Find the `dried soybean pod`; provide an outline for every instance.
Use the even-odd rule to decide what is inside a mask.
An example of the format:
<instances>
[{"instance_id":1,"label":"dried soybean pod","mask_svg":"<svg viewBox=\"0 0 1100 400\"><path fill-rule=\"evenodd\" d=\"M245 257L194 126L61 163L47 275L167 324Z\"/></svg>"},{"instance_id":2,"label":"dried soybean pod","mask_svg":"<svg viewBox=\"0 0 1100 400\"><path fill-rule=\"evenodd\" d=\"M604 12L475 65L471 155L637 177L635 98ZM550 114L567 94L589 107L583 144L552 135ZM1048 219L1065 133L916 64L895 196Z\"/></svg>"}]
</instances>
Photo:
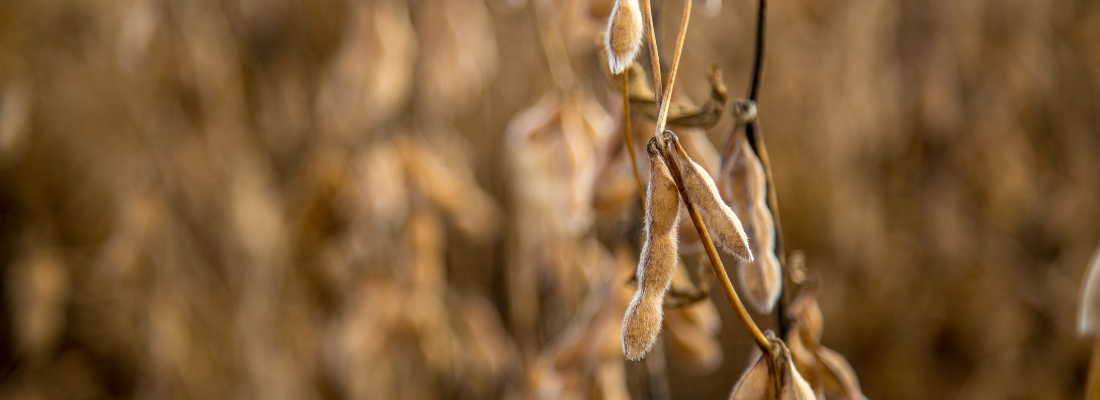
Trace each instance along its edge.
<instances>
[{"instance_id":1,"label":"dried soybean pod","mask_svg":"<svg viewBox=\"0 0 1100 400\"><path fill-rule=\"evenodd\" d=\"M698 211L716 245L741 260L751 262L754 258L741 223L738 217L722 200L718 190L713 180L704 168L690 159L680 145L676 136L672 131L666 130L664 134L670 146L669 152L680 167L683 183L693 204Z\"/></svg>"},{"instance_id":2,"label":"dried soybean pod","mask_svg":"<svg viewBox=\"0 0 1100 400\"><path fill-rule=\"evenodd\" d=\"M831 398L837 398L845 400L867 400L862 392L856 375L853 368L841 354L824 347L820 347L817 352L818 359L823 367L824 375L825 392L829 394Z\"/></svg>"},{"instance_id":3,"label":"dried soybean pod","mask_svg":"<svg viewBox=\"0 0 1100 400\"><path fill-rule=\"evenodd\" d=\"M753 262L742 262L737 270L741 284L754 308L763 313L770 313L779 297L782 286L782 272L775 251L775 229L774 220L766 201L767 191L765 173L762 164L751 148L743 133L738 135L734 140L730 154L723 161L719 183L721 195L735 212L744 219L744 228L755 258Z\"/></svg>"},{"instance_id":4,"label":"dried soybean pod","mask_svg":"<svg viewBox=\"0 0 1100 400\"><path fill-rule=\"evenodd\" d=\"M609 67L612 73L617 75L623 73L633 62L640 49L644 31L642 15L637 0L616 0L608 22L607 30L604 36L605 44L608 55Z\"/></svg>"},{"instance_id":5,"label":"dried soybean pod","mask_svg":"<svg viewBox=\"0 0 1100 400\"><path fill-rule=\"evenodd\" d=\"M784 343L776 338L773 333L768 332L768 337L773 344L772 354L765 353L760 355L753 364L741 377L731 393L729 400L763 400L768 399L791 400L816 400L815 393L808 383L799 373L795 367L789 350Z\"/></svg>"},{"instance_id":6,"label":"dried soybean pod","mask_svg":"<svg viewBox=\"0 0 1100 400\"><path fill-rule=\"evenodd\" d=\"M670 285L677 262L678 244L677 232L680 204L678 189L658 148L656 138L651 138L647 150L651 163L649 183L646 202L647 206L644 230L645 238L636 275L639 286L626 312L622 327L622 343L624 355L631 360L639 359L648 352L657 338L663 317L663 298Z\"/></svg>"}]
</instances>

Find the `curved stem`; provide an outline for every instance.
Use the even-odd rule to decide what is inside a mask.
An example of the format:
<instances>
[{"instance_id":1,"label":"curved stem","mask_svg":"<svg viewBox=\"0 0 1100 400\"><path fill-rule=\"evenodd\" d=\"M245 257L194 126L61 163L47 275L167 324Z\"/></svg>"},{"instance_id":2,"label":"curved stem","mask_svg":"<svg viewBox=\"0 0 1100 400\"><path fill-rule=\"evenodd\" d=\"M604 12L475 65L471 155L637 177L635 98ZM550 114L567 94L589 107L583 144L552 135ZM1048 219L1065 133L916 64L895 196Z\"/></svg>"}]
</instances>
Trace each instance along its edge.
<instances>
[{"instance_id":1,"label":"curved stem","mask_svg":"<svg viewBox=\"0 0 1100 400\"><path fill-rule=\"evenodd\" d=\"M775 252L781 267L784 272L784 280L788 283L789 271L786 271L786 261L785 246L774 179L769 155L757 121L745 125L746 137L759 158L765 172L768 204L773 217L775 229ZM766 13L766 0L759 0L758 7L752 78L750 85L749 100L756 102L758 98L762 77L765 51ZM780 338L785 338L789 330L789 325L785 312L790 299L790 295L787 289L790 285L784 283L776 311L777 327Z\"/></svg>"},{"instance_id":2,"label":"curved stem","mask_svg":"<svg viewBox=\"0 0 1100 400\"><path fill-rule=\"evenodd\" d=\"M736 292L728 276L711 238L700 216L690 199L682 180L681 170L669 153L665 158L670 169L675 182L685 203L703 245L722 289L729 302L733 308L737 317L761 350L766 354L772 355L773 350L772 345L752 319ZM679 154L686 159L690 159L674 135L670 140L669 147L674 147ZM665 151L673 151L671 148Z\"/></svg>"}]
</instances>

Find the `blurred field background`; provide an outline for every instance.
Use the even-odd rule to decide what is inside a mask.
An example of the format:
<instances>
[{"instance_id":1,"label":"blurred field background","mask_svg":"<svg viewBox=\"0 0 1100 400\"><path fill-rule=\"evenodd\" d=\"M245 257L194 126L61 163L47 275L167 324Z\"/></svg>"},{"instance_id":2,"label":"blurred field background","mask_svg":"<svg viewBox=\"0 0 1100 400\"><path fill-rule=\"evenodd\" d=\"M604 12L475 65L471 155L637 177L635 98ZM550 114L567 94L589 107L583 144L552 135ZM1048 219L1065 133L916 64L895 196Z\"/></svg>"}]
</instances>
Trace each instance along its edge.
<instances>
[{"instance_id":1,"label":"blurred field background","mask_svg":"<svg viewBox=\"0 0 1100 400\"><path fill-rule=\"evenodd\" d=\"M597 41L612 3L605 0L277 0L113 1L0 1L0 388L0 399L314 399L645 398L665 368L671 398L724 399L747 363L751 343L717 290L710 301L671 316L664 345L649 364L623 361L616 335L632 287L624 284L637 262L638 211L628 159L622 149L621 98L602 70ZM772 0L759 118L772 156L788 249L805 251L807 266L821 274L826 345L846 355L871 399L1081 399L1091 342L1075 335L1075 312L1082 275L1100 236L1100 7L1096 1ZM749 80L755 0L710 0L696 4L676 87L676 101L700 104L709 96L705 65L718 61L733 99L745 95ZM681 1L655 0L663 57L670 57ZM725 117L715 128L685 133L703 160L724 140L731 122ZM653 127L635 110L635 133L642 144Z\"/></svg>"}]
</instances>

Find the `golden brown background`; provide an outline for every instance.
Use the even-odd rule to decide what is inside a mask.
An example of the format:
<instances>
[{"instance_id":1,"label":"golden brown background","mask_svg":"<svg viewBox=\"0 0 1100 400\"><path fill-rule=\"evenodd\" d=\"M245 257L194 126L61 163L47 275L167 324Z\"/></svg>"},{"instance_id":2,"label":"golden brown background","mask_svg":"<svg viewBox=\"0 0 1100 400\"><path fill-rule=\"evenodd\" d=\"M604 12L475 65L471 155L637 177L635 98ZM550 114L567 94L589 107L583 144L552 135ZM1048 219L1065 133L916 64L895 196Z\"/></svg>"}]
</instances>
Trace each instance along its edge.
<instances>
[{"instance_id":1,"label":"golden brown background","mask_svg":"<svg viewBox=\"0 0 1100 400\"><path fill-rule=\"evenodd\" d=\"M561 147L525 148L517 116L558 93L584 93L585 131L606 137L619 128L620 98L601 70L595 42L610 4L599 0L375 0L23 1L0 1L0 310L0 399L171 398L217 399L603 397L638 393L639 366L597 351L576 365L546 365L599 286L602 268L637 255L615 251L604 228L638 221L630 208L618 219L593 211L579 164L604 157L600 143L557 160ZM1091 344L1074 333L1078 287L1100 232L1100 7L1097 1L771 0L760 119L772 156L788 249L800 249L823 280L824 344L846 355L870 399L1080 399ZM705 64L719 61L732 96L742 96L749 80L755 1L725 0L713 17L700 2L693 17L676 86L682 101L702 102L707 94ZM712 293L722 321L720 363L702 371L668 359L671 398L724 399L745 365L751 345L719 293ZM669 58L681 2L657 0L662 55ZM721 144L729 127L727 118L705 135ZM581 203L557 204L562 186ZM561 129L529 133L554 138Z\"/></svg>"}]
</instances>

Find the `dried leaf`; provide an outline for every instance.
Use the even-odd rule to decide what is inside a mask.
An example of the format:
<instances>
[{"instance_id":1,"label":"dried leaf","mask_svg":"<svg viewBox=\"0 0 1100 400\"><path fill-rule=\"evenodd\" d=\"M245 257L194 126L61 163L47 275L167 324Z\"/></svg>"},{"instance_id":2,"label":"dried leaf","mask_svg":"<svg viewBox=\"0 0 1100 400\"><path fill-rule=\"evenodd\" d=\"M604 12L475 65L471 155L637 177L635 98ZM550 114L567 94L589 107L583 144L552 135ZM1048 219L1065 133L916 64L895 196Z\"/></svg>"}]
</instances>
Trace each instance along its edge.
<instances>
[{"instance_id":1,"label":"dried leaf","mask_svg":"<svg viewBox=\"0 0 1100 400\"><path fill-rule=\"evenodd\" d=\"M738 136L732 152L723 162L719 183L724 200L729 203L736 213L745 219L744 226L753 253L757 258L751 262L742 262L738 269L738 276L749 301L759 312L770 313L778 299L782 286L782 273L775 251L775 230L773 217L766 202L766 179L763 167L743 134Z\"/></svg>"},{"instance_id":2,"label":"dried leaf","mask_svg":"<svg viewBox=\"0 0 1100 400\"><path fill-rule=\"evenodd\" d=\"M728 98L728 93L717 64L711 63L708 68L708 79L711 89L709 98L701 105L681 104L674 102L668 106L667 125L674 126L710 128L716 125L720 119ZM629 69L629 96L631 104L638 109L651 120L655 121L657 117L654 92L650 86L649 79L640 65L636 64Z\"/></svg>"},{"instance_id":3,"label":"dried leaf","mask_svg":"<svg viewBox=\"0 0 1100 400\"><path fill-rule=\"evenodd\" d=\"M704 168L687 157L682 151L674 134L670 131L664 131L671 148L670 152L680 166L683 182L688 194L708 229L710 235L717 246L744 261L753 261L753 255L740 221L737 216L722 200L713 180Z\"/></svg>"},{"instance_id":4,"label":"dried leaf","mask_svg":"<svg viewBox=\"0 0 1100 400\"><path fill-rule=\"evenodd\" d=\"M642 14L637 0L616 0L608 22L607 30L604 36L610 70L614 74L620 74L632 64L640 49L644 32Z\"/></svg>"},{"instance_id":5,"label":"dried leaf","mask_svg":"<svg viewBox=\"0 0 1100 400\"><path fill-rule=\"evenodd\" d=\"M646 202L645 239L636 275L639 287L627 310L622 327L623 351L627 358L633 360L639 359L648 352L657 338L663 316L663 298L670 285L677 262L678 241L677 236L680 202L678 189L658 149L656 138L651 138L646 150L650 159L650 176Z\"/></svg>"},{"instance_id":6,"label":"dried leaf","mask_svg":"<svg viewBox=\"0 0 1100 400\"><path fill-rule=\"evenodd\" d=\"M711 89L710 97L700 106L694 107L681 108L677 114L670 111L667 124L672 125L708 128L714 127L720 119L728 97L727 89L722 79L722 75L717 63L711 63L708 67L708 79Z\"/></svg>"}]
</instances>

